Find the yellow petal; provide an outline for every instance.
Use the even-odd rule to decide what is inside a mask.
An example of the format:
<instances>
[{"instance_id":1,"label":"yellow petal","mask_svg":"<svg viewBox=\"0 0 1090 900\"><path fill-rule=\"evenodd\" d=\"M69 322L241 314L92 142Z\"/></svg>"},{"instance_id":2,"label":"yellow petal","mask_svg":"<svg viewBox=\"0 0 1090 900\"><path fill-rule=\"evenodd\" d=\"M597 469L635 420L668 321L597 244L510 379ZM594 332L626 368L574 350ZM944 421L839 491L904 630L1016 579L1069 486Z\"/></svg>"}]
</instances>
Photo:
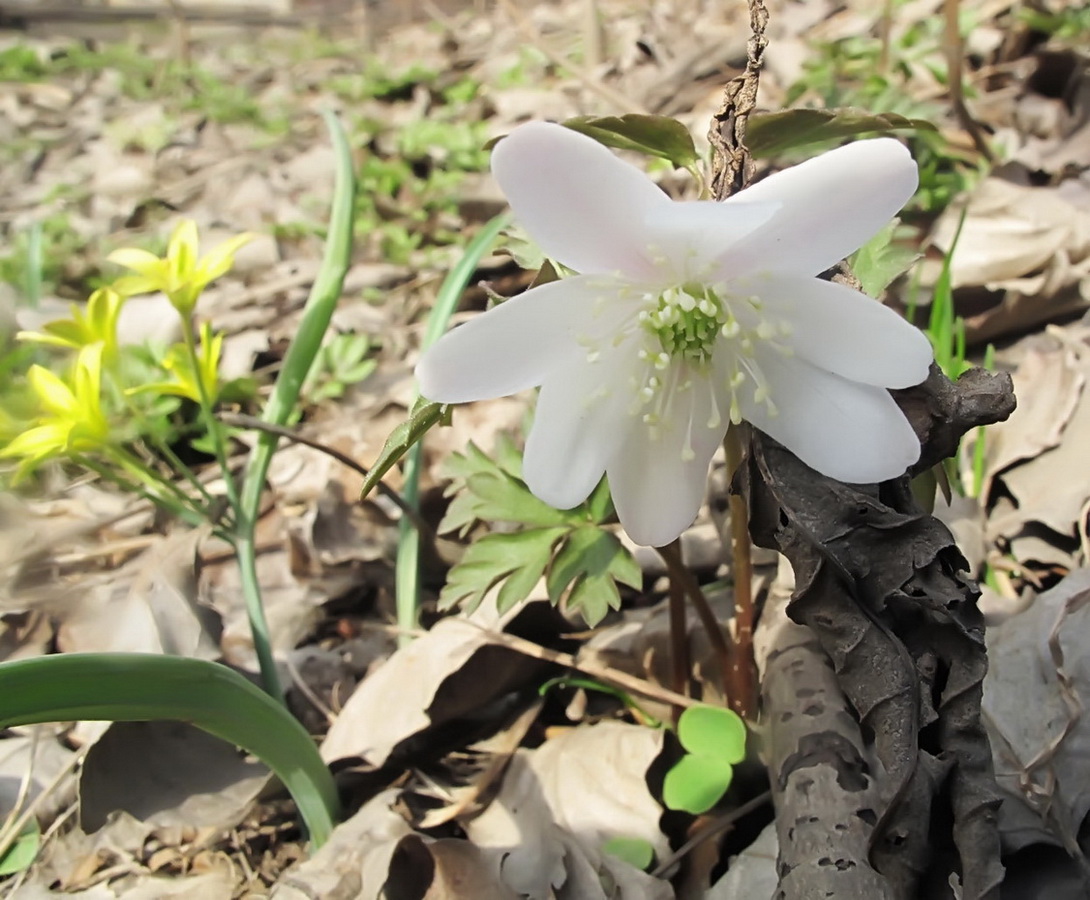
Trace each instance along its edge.
<instances>
[{"instance_id":1,"label":"yellow petal","mask_svg":"<svg viewBox=\"0 0 1090 900\"><path fill-rule=\"evenodd\" d=\"M161 280L165 270L164 261L146 250L135 248L121 248L112 252L106 259L111 262L134 271L150 279Z\"/></svg>"},{"instance_id":2,"label":"yellow petal","mask_svg":"<svg viewBox=\"0 0 1090 900\"><path fill-rule=\"evenodd\" d=\"M42 406L58 418L72 418L78 411L77 399L68 385L52 372L37 364L31 366L27 373L28 383Z\"/></svg>"},{"instance_id":3,"label":"yellow petal","mask_svg":"<svg viewBox=\"0 0 1090 900\"><path fill-rule=\"evenodd\" d=\"M167 258L170 264L170 272L175 285L190 281L196 269L199 250L197 225L193 220L185 219L177 225L169 241Z\"/></svg>"},{"instance_id":4,"label":"yellow petal","mask_svg":"<svg viewBox=\"0 0 1090 900\"><path fill-rule=\"evenodd\" d=\"M51 422L29 429L16 437L0 450L0 457L25 457L32 461L39 461L47 456L61 452L66 446L71 425L67 423Z\"/></svg>"},{"instance_id":5,"label":"yellow petal","mask_svg":"<svg viewBox=\"0 0 1090 900\"><path fill-rule=\"evenodd\" d=\"M252 233L243 233L226 240L199 260L195 280L202 288L212 281L226 273L234 265L234 257L238 250L257 236Z\"/></svg>"}]
</instances>

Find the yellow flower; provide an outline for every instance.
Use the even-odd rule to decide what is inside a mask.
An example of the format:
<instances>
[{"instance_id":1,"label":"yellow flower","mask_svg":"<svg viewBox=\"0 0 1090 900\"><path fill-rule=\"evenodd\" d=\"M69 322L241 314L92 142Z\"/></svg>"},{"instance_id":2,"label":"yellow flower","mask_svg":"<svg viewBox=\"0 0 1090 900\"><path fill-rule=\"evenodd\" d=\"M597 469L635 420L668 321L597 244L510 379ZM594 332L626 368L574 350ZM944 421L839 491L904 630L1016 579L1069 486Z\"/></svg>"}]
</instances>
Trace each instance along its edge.
<instances>
[{"instance_id":1,"label":"yellow flower","mask_svg":"<svg viewBox=\"0 0 1090 900\"><path fill-rule=\"evenodd\" d=\"M45 460L60 455L72 455L92 452L110 444L110 426L102 409L100 394L103 347L101 342L81 347L70 375L71 385L40 365L31 366L27 374L27 382L40 408L32 426L0 449L0 457L22 458L15 474L15 480L21 479Z\"/></svg>"},{"instance_id":2,"label":"yellow flower","mask_svg":"<svg viewBox=\"0 0 1090 900\"><path fill-rule=\"evenodd\" d=\"M183 220L175 229L170 239L166 256L161 258L145 250L134 248L123 248L110 253L108 260L133 271L135 275L118 279L113 288L126 296L161 291L185 319L189 318L202 291L208 284L228 271L234 263L234 257L238 249L255 236L249 233L240 234L225 241L203 257L199 256L199 243L196 223L191 220Z\"/></svg>"},{"instance_id":3,"label":"yellow flower","mask_svg":"<svg viewBox=\"0 0 1090 900\"><path fill-rule=\"evenodd\" d=\"M17 339L78 350L92 344L101 343L103 356L109 361L117 355L117 323L124 299L114 290L107 287L95 291L88 300L84 311L73 303L71 318L54 320L44 324L42 332L19 331Z\"/></svg>"}]
</instances>

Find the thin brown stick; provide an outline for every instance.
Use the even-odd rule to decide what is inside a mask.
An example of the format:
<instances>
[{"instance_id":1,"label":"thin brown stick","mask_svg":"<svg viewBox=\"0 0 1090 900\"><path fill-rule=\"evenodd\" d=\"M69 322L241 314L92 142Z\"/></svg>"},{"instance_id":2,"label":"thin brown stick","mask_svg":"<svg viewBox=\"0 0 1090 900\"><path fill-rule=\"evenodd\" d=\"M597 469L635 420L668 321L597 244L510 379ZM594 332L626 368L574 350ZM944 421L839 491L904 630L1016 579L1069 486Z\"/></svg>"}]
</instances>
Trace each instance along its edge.
<instances>
[{"instance_id":1,"label":"thin brown stick","mask_svg":"<svg viewBox=\"0 0 1090 900\"><path fill-rule=\"evenodd\" d=\"M994 164L997 160L978 122L974 119L965 102L963 79L963 60L964 50L959 25L959 0L943 0L945 26L944 43L947 58L948 74L947 78L953 110L959 122L969 135L974 145L990 164Z\"/></svg>"},{"instance_id":2,"label":"thin brown stick","mask_svg":"<svg viewBox=\"0 0 1090 900\"><path fill-rule=\"evenodd\" d=\"M289 441L307 446L327 455L366 478L369 473L368 469L343 453L318 441L306 437L288 428L272 424L248 415L223 412L217 417L226 425L265 432L281 437ZM376 488L397 506L400 511L408 518L423 536L434 544L437 538L434 529L421 517L420 513L404 500L399 493L380 480Z\"/></svg>"},{"instance_id":3,"label":"thin brown stick","mask_svg":"<svg viewBox=\"0 0 1090 900\"><path fill-rule=\"evenodd\" d=\"M484 631L492 642L528 656L575 670L640 696L685 708L697 705L696 700L609 666L578 659L573 655L542 646L528 640L506 633L479 626ZM469 624L477 625L471 620L464 620Z\"/></svg>"},{"instance_id":4,"label":"thin brown stick","mask_svg":"<svg viewBox=\"0 0 1090 900\"><path fill-rule=\"evenodd\" d=\"M734 823L772 801L772 791L765 791L733 810L711 819L708 825L700 830L676 851L666 858L650 873L652 877L664 877L671 867L700 845L724 832Z\"/></svg>"},{"instance_id":5,"label":"thin brown stick","mask_svg":"<svg viewBox=\"0 0 1090 900\"><path fill-rule=\"evenodd\" d=\"M735 627L735 646L731 661L730 683L732 690L730 696L732 708L745 718L752 717L755 710L754 664L753 643L754 611L752 592L752 578L751 541L748 528L748 512L745 500L740 494L731 492L729 496ZM729 485L741 464L743 455L741 441L736 428L730 427L724 440Z\"/></svg>"}]
</instances>

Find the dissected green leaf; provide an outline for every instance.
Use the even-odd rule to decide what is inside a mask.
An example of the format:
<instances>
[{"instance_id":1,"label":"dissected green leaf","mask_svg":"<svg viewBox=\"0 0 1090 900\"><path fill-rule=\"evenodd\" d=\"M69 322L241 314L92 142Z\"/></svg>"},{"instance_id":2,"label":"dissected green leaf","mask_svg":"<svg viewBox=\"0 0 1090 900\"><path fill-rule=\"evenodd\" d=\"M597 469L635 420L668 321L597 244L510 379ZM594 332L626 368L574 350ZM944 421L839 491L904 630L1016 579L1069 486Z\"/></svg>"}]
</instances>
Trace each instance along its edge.
<instances>
[{"instance_id":1,"label":"dissected green leaf","mask_svg":"<svg viewBox=\"0 0 1090 900\"><path fill-rule=\"evenodd\" d=\"M688 754L680 759L666 774L663 784L663 802L668 809L685 811L694 814L704 813L716 804L730 786L733 776L733 766L724 759L704 755Z\"/></svg>"},{"instance_id":2,"label":"dissected green leaf","mask_svg":"<svg viewBox=\"0 0 1090 900\"><path fill-rule=\"evenodd\" d=\"M467 612L476 608L490 589L506 578L497 601L502 612L525 598L540 578L552 554L554 545L567 531L563 526L533 529L506 534L495 533L484 536L469 546L461 560L451 569L439 598L440 610L462 604Z\"/></svg>"},{"instance_id":3,"label":"dissected green leaf","mask_svg":"<svg viewBox=\"0 0 1090 900\"><path fill-rule=\"evenodd\" d=\"M515 522L531 526L548 526L565 524L572 519L573 513L557 510L535 497L521 480L510 473L506 468L520 465L520 461L512 461L502 442L497 444L497 455L503 460L504 468L473 444L468 444L465 454L454 453L443 463L442 474L452 479L452 483L445 493L453 498L439 526L440 533L458 532L463 535L478 521L498 521Z\"/></svg>"},{"instance_id":4,"label":"dissected green leaf","mask_svg":"<svg viewBox=\"0 0 1090 900\"><path fill-rule=\"evenodd\" d=\"M601 621L610 608L620 608L620 598L615 579L631 586L638 586L642 581L642 576L637 577L638 566L616 536L593 525L580 525L572 530L550 564L546 580L550 602L557 603L570 586L571 590L568 600L570 608L579 610L589 625L594 625Z\"/></svg>"},{"instance_id":5,"label":"dissected green leaf","mask_svg":"<svg viewBox=\"0 0 1090 900\"><path fill-rule=\"evenodd\" d=\"M643 838L631 837L615 837L606 841L601 848L604 852L623 860L638 869L645 870L649 868L654 859L654 848L650 842Z\"/></svg>"},{"instance_id":6,"label":"dissected green leaf","mask_svg":"<svg viewBox=\"0 0 1090 900\"><path fill-rule=\"evenodd\" d=\"M586 502L587 507L592 521L599 524L604 523L614 512L608 480L603 477Z\"/></svg>"},{"instance_id":7,"label":"dissected green leaf","mask_svg":"<svg viewBox=\"0 0 1090 900\"><path fill-rule=\"evenodd\" d=\"M863 292L876 298L893 280L906 271L921 256L912 247L893 243L894 235L900 219L894 219L879 231L851 257L850 263L852 271L860 281Z\"/></svg>"},{"instance_id":8,"label":"dissected green leaf","mask_svg":"<svg viewBox=\"0 0 1090 900\"><path fill-rule=\"evenodd\" d=\"M568 596L567 606L569 610L579 612L589 627L595 627L602 621L611 609L620 609L621 598L615 581L607 575L585 575L577 580Z\"/></svg>"},{"instance_id":9,"label":"dissected green leaf","mask_svg":"<svg viewBox=\"0 0 1090 900\"><path fill-rule=\"evenodd\" d=\"M759 158L773 157L795 149L817 143L865 134L885 134L899 130L937 131L936 127L926 120L906 117L893 113L875 114L856 108L812 109L799 108L772 113L755 113L749 117L746 134L746 144L752 156Z\"/></svg>"},{"instance_id":10,"label":"dissected green leaf","mask_svg":"<svg viewBox=\"0 0 1090 900\"><path fill-rule=\"evenodd\" d=\"M730 709L706 705L698 705L686 708L678 720L678 737L683 747L692 755L706 755L724 759L731 764L740 762L745 758L746 728L743 720Z\"/></svg>"},{"instance_id":11,"label":"dissected green leaf","mask_svg":"<svg viewBox=\"0 0 1090 900\"><path fill-rule=\"evenodd\" d=\"M562 124L571 129L587 135L609 147L635 151L668 160L679 168L690 166L700 159L688 129L677 120L662 116L639 114L627 114L619 117L612 116L604 117L579 116L565 120Z\"/></svg>"},{"instance_id":12,"label":"dissected green leaf","mask_svg":"<svg viewBox=\"0 0 1090 900\"><path fill-rule=\"evenodd\" d=\"M395 427L387 439L379 456L364 482L360 496L361 500L366 497L382 478L428 430L442 420L446 409L444 405L420 400L410 413L409 419Z\"/></svg>"}]
</instances>

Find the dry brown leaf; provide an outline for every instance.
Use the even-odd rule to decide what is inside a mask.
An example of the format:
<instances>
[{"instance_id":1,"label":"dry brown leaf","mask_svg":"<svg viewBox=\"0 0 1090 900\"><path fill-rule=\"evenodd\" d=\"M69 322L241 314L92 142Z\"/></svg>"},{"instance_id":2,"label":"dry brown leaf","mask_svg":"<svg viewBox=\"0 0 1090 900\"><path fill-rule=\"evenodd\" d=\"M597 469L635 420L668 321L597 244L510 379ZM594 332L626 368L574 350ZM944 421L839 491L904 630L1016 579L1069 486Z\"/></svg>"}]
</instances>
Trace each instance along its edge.
<instances>
[{"instance_id":1,"label":"dry brown leaf","mask_svg":"<svg viewBox=\"0 0 1090 900\"><path fill-rule=\"evenodd\" d=\"M225 830L239 823L269 779L268 767L241 754L235 747L189 724L170 721L113 723L88 752L80 774L80 824L86 831L97 831L118 810L124 810L134 817L155 826L210 826Z\"/></svg>"},{"instance_id":2,"label":"dry brown leaf","mask_svg":"<svg viewBox=\"0 0 1090 900\"><path fill-rule=\"evenodd\" d=\"M384 900L515 900L519 900L519 896L497 878L477 847L465 840L447 839L428 841L416 834L410 834L399 841L391 858L388 878L383 888Z\"/></svg>"},{"instance_id":3,"label":"dry brown leaf","mask_svg":"<svg viewBox=\"0 0 1090 900\"><path fill-rule=\"evenodd\" d=\"M335 828L328 842L294 870L285 873L271 892L270 900L313 900L317 898L341 898L345 900L377 900L388 875L391 858L399 841L413 832L405 820L393 810L398 794L396 790L387 790L372 798L355 814Z\"/></svg>"},{"instance_id":4,"label":"dry brown leaf","mask_svg":"<svg viewBox=\"0 0 1090 900\"><path fill-rule=\"evenodd\" d=\"M428 731L462 717L523 684L543 671L542 663L497 645L484 629L501 628L527 606L519 607L502 617L496 615L494 600L487 598L469 619L453 618L443 619L430 630L394 654L362 682L349 699L321 745L322 757L328 761L356 757L375 767L381 766L400 751L427 746L424 737Z\"/></svg>"},{"instance_id":5,"label":"dry brown leaf","mask_svg":"<svg viewBox=\"0 0 1090 900\"><path fill-rule=\"evenodd\" d=\"M662 748L662 731L616 722L602 722L570 730L534 751L521 750L513 757L499 793L483 813L464 825L468 837L491 857L506 883L521 894L534 898L552 897L591 900L612 896L603 892L599 875L606 870L619 886L618 899L639 900L671 896L668 886L601 851L604 843L613 837L633 837L648 841L661 856L669 848L657 825L663 810L649 793L645 780L648 769Z\"/></svg>"},{"instance_id":6,"label":"dry brown leaf","mask_svg":"<svg viewBox=\"0 0 1090 900\"><path fill-rule=\"evenodd\" d=\"M1058 843L1070 852L1078 852L1077 835L1090 807L1090 772L1085 763L1090 754L1090 720L1083 710L1090 695L1090 589L1090 569L1074 572L1054 588L1036 598L1028 609L986 632L990 665L984 684L983 710L990 733L997 779L1007 798L1000 809L1000 824L1006 848L1014 850L1034 842Z\"/></svg>"},{"instance_id":7,"label":"dry brown leaf","mask_svg":"<svg viewBox=\"0 0 1090 900\"><path fill-rule=\"evenodd\" d=\"M179 530L153 544L140 555L119 569L83 583L78 597L62 615L57 635L57 648L63 652L136 652L159 653L214 659L219 655L220 622L217 615L198 600L196 553L203 532Z\"/></svg>"}]
</instances>

